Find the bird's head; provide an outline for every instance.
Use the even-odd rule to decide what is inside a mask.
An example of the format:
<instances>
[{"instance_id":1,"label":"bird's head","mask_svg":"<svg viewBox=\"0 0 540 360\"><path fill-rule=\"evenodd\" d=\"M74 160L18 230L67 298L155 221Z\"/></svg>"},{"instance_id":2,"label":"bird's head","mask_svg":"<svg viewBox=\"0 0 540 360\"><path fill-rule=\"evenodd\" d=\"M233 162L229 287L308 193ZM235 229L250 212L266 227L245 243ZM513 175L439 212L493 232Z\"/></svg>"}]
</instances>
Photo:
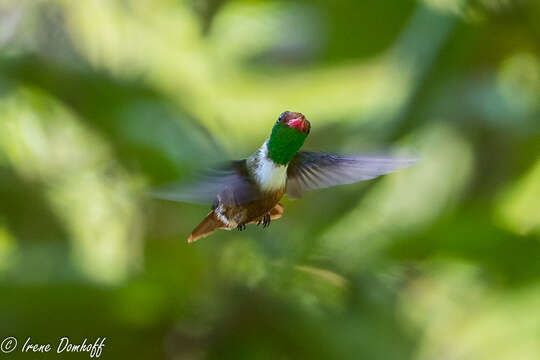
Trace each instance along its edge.
<instances>
[{"instance_id":1,"label":"bird's head","mask_svg":"<svg viewBox=\"0 0 540 360\"><path fill-rule=\"evenodd\" d=\"M281 114L276 122L276 126L282 124L288 127L296 129L297 131L306 135L309 134L311 125L309 121L305 117L302 113L296 112L286 111Z\"/></svg>"},{"instance_id":2,"label":"bird's head","mask_svg":"<svg viewBox=\"0 0 540 360\"><path fill-rule=\"evenodd\" d=\"M284 165L288 163L291 159L301 147L310 131L311 125L304 115L298 112L285 111L280 115L275 124L268 142L268 157L276 163Z\"/></svg>"}]
</instances>

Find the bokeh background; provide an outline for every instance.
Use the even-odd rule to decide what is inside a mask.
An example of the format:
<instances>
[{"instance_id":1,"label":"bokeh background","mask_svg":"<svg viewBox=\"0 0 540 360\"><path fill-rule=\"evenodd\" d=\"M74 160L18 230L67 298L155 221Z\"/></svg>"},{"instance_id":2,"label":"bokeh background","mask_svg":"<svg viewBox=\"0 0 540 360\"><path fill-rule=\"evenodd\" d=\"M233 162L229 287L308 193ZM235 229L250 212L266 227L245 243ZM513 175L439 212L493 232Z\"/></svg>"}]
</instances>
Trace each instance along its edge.
<instances>
[{"instance_id":1,"label":"bokeh background","mask_svg":"<svg viewBox=\"0 0 540 360\"><path fill-rule=\"evenodd\" d=\"M540 2L533 0L254 1L227 0L0 0L0 335L46 344L68 335L73 342L108 337L102 358L151 359L348 359L487 360L540 358ZM263 142L280 112L288 109L305 113L313 128L304 148L345 153L391 151L420 155L419 165L377 180L311 193L298 201L284 200L285 216L265 230L252 226L245 232L219 232L190 246L185 241L191 230L206 214L209 207L154 200L145 194L152 187L187 177L194 171L222 159L246 157ZM15 351L9 358L37 358ZM88 354L62 354L71 358L88 358ZM53 352L38 358L58 358Z\"/></svg>"}]
</instances>

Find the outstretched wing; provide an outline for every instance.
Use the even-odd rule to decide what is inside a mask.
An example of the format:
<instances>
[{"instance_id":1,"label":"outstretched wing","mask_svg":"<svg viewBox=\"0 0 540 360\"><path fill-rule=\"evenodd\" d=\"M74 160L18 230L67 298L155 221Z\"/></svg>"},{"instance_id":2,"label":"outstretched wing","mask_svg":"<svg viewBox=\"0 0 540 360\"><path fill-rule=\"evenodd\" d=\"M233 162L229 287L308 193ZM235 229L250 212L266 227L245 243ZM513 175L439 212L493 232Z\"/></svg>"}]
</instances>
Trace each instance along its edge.
<instances>
[{"instance_id":1,"label":"outstretched wing","mask_svg":"<svg viewBox=\"0 0 540 360\"><path fill-rule=\"evenodd\" d=\"M249 176L246 167L246 161L245 160L234 161L220 168L207 171L188 182L180 183L174 183L151 191L151 195L157 198L174 201L204 204L213 204L218 198L221 203L228 205L237 205L247 203L256 199L259 197L259 192Z\"/></svg>"},{"instance_id":2,"label":"outstretched wing","mask_svg":"<svg viewBox=\"0 0 540 360\"><path fill-rule=\"evenodd\" d=\"M417 160L413 158L403 158L384 156L368 156L336 155L319 152L312 152L300 151L293 157L288 166L287 175L286 195L293 198L301 196L304 192L317 189L325 188L337 185L349 184L363 180L371 179L381 175L390 173L398 169L411 166Z\"/></svg>"}]
</instances>

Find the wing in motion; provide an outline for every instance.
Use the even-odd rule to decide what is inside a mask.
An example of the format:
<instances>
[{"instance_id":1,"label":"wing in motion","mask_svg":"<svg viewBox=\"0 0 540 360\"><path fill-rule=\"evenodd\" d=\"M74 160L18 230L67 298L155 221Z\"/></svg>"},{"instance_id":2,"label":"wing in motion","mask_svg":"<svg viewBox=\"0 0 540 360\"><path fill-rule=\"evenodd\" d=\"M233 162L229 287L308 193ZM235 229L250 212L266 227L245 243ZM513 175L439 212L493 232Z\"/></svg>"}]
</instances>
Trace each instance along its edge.
<instances>
[{"instance_id":1,"label":"wing in motion","mask_svg":"<svg viewBox=\"0 0 540 360\"><path fill-rule=\"evenodd\" d=\"M286 195L292 198L300 197L304 192L317 189L325 188L337 185L349 184L363 180L372 179L380 175L387 174L399 169L411 166L417 160L413 158L400 158L385 156L366 156L336 155L319 152L310 152L300 151L292 158L287 171L287 176Z\"/></svg>"},{"instance_id":2,"label":"wing in motion","mask_svg":"<svg viewBox=\"0 0 540 360\"><path fill-rule=\"evenodd\" d=\"M174 201L204 204L212 204L218 197L221 202L226 205L237 205L247 203L256 199L260 196L257 189L253 184L247 173L245 158L244 160L234 161L219 169L209 171L186 183L176 183L159 188L151 192L152 196L162 199Z\"/></svg>"}]
</instances>

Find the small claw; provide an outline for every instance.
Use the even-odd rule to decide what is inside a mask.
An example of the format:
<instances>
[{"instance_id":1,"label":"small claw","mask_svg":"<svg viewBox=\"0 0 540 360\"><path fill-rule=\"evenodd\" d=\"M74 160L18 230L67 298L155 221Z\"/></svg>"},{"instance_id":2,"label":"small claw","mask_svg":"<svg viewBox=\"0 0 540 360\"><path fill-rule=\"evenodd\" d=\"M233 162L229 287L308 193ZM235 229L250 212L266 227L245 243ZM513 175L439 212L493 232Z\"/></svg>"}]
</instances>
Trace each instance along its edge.
<instances>
[{"instance_id":1,"label":"small claw","mask_svg":"<svg viewBox=\"0 0 540 360\"><path fill-rule=\"evenodd\" d=\"M271 213L268 213L264 216L263 221L263 228L267 228L270 224L271 219L270 214Z\"/></svg>"}]
</instances>

